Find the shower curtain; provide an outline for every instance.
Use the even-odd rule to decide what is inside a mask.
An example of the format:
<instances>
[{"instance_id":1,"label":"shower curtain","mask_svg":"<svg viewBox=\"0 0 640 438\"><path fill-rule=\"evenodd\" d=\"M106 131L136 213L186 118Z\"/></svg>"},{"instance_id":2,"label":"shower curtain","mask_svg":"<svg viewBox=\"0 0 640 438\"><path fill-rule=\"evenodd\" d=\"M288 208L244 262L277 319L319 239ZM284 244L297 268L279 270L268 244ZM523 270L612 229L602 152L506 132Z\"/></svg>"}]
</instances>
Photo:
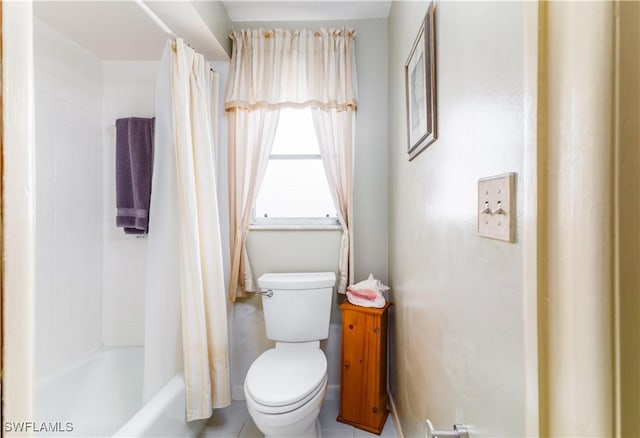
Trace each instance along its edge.
<instances>
[{"instance_id":1,"label":"shower curtain","mask_svg":"<svg viewBox=\"0 0 640 438\"><path fill-rule=\"evenodd\" d=\"M226 298L222 262L222 250L214 164L216 136L218 77L209 68L204 58L179 40L167 43L161 64L157 82L156 135L156 152L149 229L145 337L145 400L152 396L180 369L184 370L188 421L209 418L214 408L230 405L230 388Z\"/></svg>"}]
</instances>

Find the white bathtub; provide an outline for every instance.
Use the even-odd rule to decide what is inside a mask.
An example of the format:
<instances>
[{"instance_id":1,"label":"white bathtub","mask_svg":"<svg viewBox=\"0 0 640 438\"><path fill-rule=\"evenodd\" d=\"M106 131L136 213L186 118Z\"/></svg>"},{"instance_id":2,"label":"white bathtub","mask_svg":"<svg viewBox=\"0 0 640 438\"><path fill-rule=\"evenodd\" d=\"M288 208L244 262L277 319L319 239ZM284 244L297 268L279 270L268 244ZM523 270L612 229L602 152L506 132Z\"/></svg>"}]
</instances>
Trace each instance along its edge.
<instances>
[{"instance_id":1,"label":"white bathtub","mask_svg":"<svg viewBox=\"0 0 640 438\"><path fill-rule=\"evenodd\" d=\"M89 437L101 437L110 436L141 408L142 399L143 349L139 346L125 348L110 348L97 352L84 360L48 378L37 386L35 413L38 422L61 422L65 428L67 422L71 423L74 431L56 435Z\"/></svg>"},{"instance_id":2,"label":"white bathtub","mask_svg":"<svg viewBox=\"0 0 640 438\"><path fill-rule=\"evenodd\" d=\"M53 433L52 436L103 437L117 436L122 437L184 437L197 436L204 426L205 420L187 423L185 412L185 389L183 376L176 376L147 403L142 406L143 365L144 352L142 347L106 348L73 366L43 381L36 389L36 422L60 423L63 429L72 424L73 430L68 433Z\"/></svg>"},{"instance_id":3,"label":"white bathtub","mask_svg":"<svg viewBox=\"0 0 640 438\"><path fill-rule=\"evenodd\" d=\"M183 376L176 375L117 432L114 436L121 437L196 437L206 424L206 420L200 420L186 423L186 412L185 385Z\"/></svg>"}]
</instances>

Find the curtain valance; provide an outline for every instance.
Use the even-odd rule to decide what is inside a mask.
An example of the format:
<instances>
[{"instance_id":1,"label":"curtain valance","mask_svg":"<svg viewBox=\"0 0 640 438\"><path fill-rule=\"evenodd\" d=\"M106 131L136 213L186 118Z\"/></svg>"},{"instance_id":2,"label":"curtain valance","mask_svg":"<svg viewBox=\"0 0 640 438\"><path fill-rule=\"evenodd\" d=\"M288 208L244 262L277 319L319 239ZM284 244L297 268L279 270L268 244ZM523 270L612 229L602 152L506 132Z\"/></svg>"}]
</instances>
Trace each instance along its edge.
<instances>
[{"instance_id":1,"label":"curtain valance","mask_svg":"<svg viewBox=\"0 0 640 438\"><path fill-rule=\"evenodd\" d=\"M318 31L273 29L269 30L258 29L235 31L230 36L234 43L228 84L225 97L225 110L229 111L237 108L250 109L276 109L284 107L303 107L314 106L322 109L357 110L357 84L354 45L355 30L347 28L333 29L322 28Z\"/></svg>"}]
</instances>

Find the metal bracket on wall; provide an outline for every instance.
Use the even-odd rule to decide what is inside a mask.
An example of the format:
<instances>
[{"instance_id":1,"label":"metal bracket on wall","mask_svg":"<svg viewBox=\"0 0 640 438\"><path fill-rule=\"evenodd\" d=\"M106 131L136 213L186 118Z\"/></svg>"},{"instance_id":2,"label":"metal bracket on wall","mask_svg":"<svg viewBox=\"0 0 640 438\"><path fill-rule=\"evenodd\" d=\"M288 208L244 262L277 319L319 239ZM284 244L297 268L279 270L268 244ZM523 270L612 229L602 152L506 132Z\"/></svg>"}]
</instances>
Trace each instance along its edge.
<instances>
[{"instance_id":1,"label":"metal bracket on wall","mask_svg":"<svg viewBox=\"0 0 640 438\"><path fill-rule=\"evenodd\" d=\"M435 430L430 420L426 420L426 438L469 438L467 427L463 424L453 424L453 430Z\"/></svg>"}]
</instances>

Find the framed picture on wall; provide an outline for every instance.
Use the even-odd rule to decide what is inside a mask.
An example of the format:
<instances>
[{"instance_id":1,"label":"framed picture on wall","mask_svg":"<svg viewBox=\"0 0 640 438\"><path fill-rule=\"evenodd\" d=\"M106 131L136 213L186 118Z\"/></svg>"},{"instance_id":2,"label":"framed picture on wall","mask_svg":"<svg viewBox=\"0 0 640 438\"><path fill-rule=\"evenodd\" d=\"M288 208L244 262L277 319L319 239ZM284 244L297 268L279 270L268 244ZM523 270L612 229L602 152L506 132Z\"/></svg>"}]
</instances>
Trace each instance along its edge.
<instances>
[{"instance_id":1,"label":"framed picture on wall","mask_svg":"<svg viewBox=\"0 0 640 438\"><path fill-rule=\"evenodd\" d=\"M409 161L414 158L436 140L437 136L436 121L436 79L435 56L435 3L430 1L427 12L405 65L406 109L408 140L408 147Z\"/></svg>"}]
</instances>

